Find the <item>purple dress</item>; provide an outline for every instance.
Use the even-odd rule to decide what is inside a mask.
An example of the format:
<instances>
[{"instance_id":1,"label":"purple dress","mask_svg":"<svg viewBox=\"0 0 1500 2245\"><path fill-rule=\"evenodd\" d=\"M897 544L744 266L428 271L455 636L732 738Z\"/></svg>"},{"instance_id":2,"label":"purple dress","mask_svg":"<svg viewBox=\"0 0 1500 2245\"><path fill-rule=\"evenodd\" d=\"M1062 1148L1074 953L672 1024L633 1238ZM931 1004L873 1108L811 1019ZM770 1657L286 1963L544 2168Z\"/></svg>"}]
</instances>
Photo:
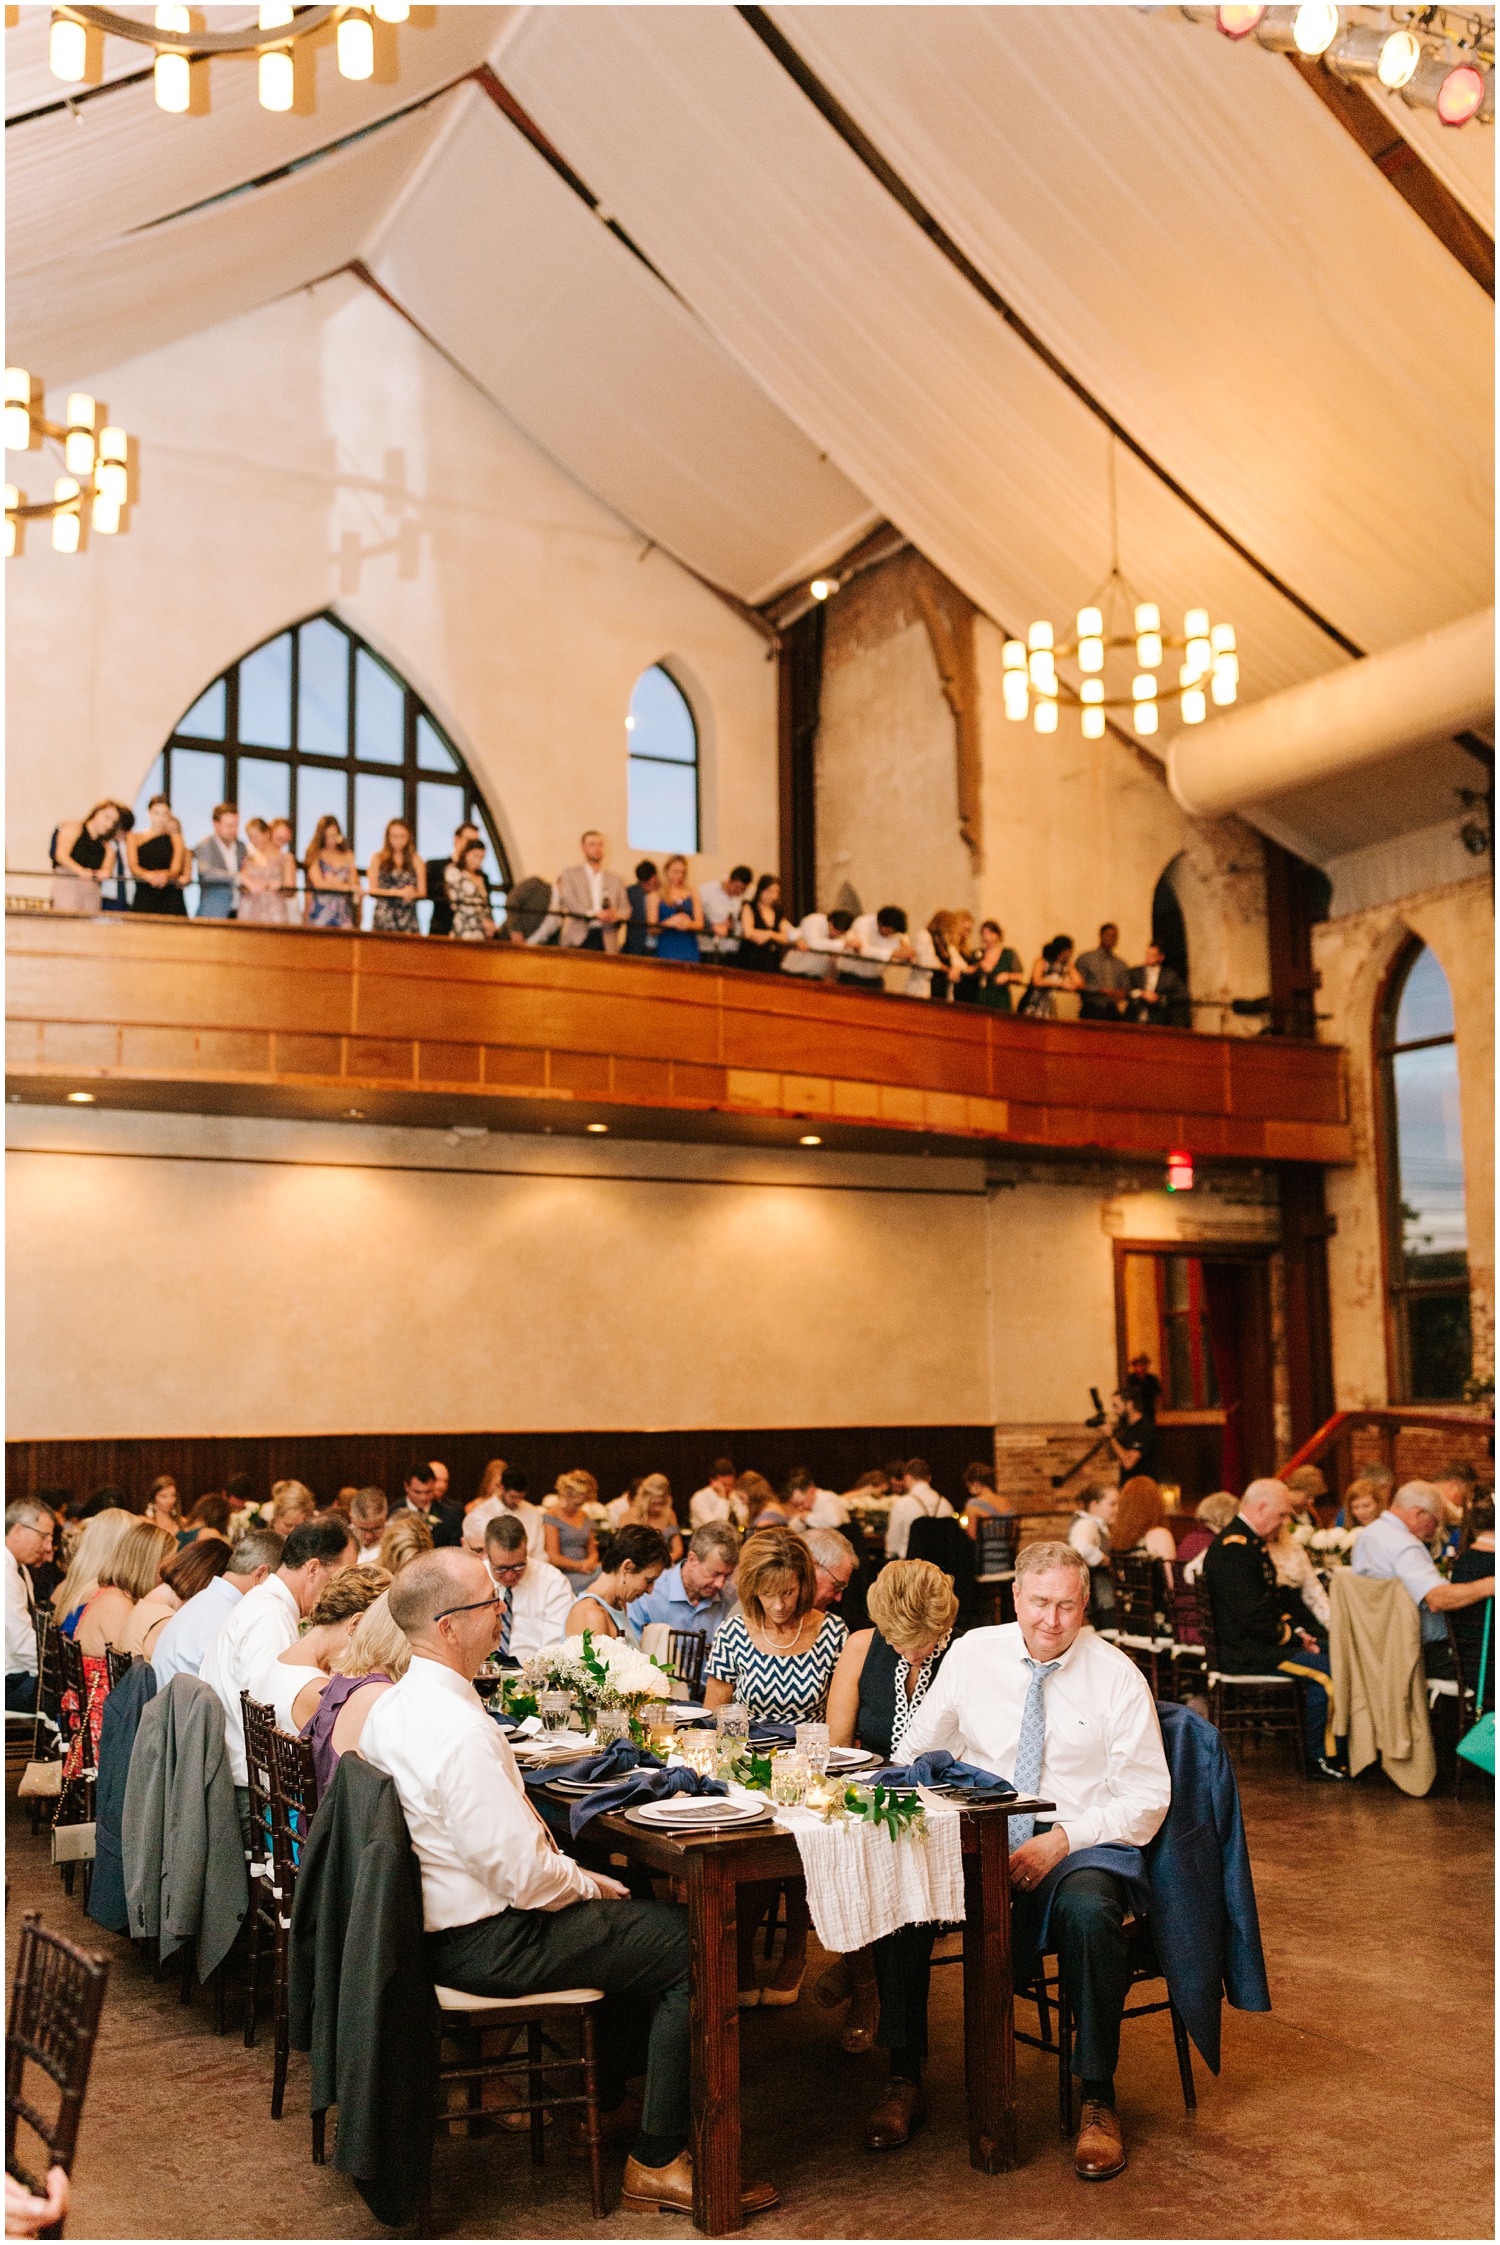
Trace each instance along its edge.
<instances>
[{"instance_id":1,"label":"purple dress","mask_svg":"<svg viewBox=\"0 0 1500 2245\"><path fill-rule=\"evenodd\" d=\"M332 1731L338 1715L347 1701L369 1681L391 1682L384 1672L374 1671L370 1675L354 1677L335 1674L321 1696L317 1708L301 1729L300 1738L312 1746L319 1798L326 1792L332 1781L339 1757L332 1744Z\"/></svg>"}]
</instances>

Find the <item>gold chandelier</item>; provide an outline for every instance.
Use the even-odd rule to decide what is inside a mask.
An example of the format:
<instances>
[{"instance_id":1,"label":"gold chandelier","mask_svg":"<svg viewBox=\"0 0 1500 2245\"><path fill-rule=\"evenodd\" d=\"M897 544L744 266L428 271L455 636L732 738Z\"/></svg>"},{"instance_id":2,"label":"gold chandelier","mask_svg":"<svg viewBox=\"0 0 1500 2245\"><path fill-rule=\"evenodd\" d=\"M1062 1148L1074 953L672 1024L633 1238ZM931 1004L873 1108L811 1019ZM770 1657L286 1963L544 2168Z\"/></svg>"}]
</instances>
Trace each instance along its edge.
<instances>
[{"instance_id":1,"label":"gold chandelier","mask_svg":"<svg viewBox=\"0 0 1500 2245\"><path fill-rule=\"evenodd\" d=\"M162 110L181 115L192 107L192 65L216 56L257 55L260 105L271 111L291 111L295 96L294 48L334 21L338 72L352 81L372 78L375 62L374 21L396 26L409 20L409 0L370 0L370 5L294 6L290 0L260 0L257 28L220 32L194 31L188 6L170 0L154 9L154 24L147 25L103 7L59 4L52 9L48 62L55 78L78 84L90 75L91 43L105 36L121 38L153 49L155 100Z\"/></svg>"},{"instance_id":2,"label":"gold chandelier","mask_svg":"<svg viewBox=\"0 0 1500 2245\"><path fill-rule=\"evenodd\" d=\"M1089 603L1077 610L1075 636L1058 643L1050 621L1032 622L1025 639L1004 642L1002 684L1004 716L1014 723L1031 719L1037 733L1056 732L1061 701L1079 704L1084 738L1103 738L1110 710L1130 711L1135 734L1146 737L1158 732L1160 703L1176 701L1185 724L1203 723L1210 705L1227 706L1237 698L1239 672L1235 630L1228 622L1213 623L1205 607L1186 610L1181 635L1164 630L1160 604L1134 600L1117 567ZM1105 675L1110 656L1128 649L1134 657L1130 691L1107 691ZM1058 659L1073 659L1083 676L1077 689L1065 685L1056 672ZM1182 651L1175 684L1162 677L1169 651ZM1125 631L1123 610L1129 614L1131 629Z\"/></svg>"},{"instance_id":3,"label":"gold chandelier","mask_svg":"<svg viewBox=\"0 0 1500 2245\"><path fill-rule=\"evenodd\" d=\"M123 428L108 423L97 400L82 391L68 395L65 422L58 424L45 418L43 391L28 372L19 368L5 369L4 440L6 451L28 451L45 438L61 445L64 473L56 478L51 500L30 502L8 481L5 488L6 554L13 557L20 551L24 523L31 519L51 519L53 550L70 554L79 551L87 507L89 528L100 535L118 534L129 498L129 438Z\"/></svg>"}]
</instances>

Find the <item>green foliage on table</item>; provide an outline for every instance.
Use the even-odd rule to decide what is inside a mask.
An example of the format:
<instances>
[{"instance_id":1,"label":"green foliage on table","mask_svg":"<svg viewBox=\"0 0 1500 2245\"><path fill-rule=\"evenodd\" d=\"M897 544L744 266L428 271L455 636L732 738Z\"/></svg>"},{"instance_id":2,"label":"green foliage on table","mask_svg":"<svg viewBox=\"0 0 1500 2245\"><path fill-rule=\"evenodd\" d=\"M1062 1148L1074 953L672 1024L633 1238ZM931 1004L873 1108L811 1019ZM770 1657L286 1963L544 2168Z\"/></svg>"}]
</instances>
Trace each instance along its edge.
<instances>
[{"instance_id":1,"label":"green foliage on table","mask_svg":"<svg viewBox=\"0 0 1500 2245\"><path fill-rule=\"evenodd\" d=\"M851 1814L866 1818L873 1828L886 1830L893 1844L907 1831L921 1834L925 1811L918 1792L897 1790L877 1783L872 1789L850 1785L844 1793L844 1807Z\"/></svg>"},{"instance_id":2,"label":"green foliage on table","mask_svg":"<svg viewBox=\"0 0 1500 2245\"><path fill-rule=\"evenodd\" d=\"M772 1785L772 1756L768 1753L759 1753L753 1748L747 1747L743 1752L729 1758L726 1771L731 1779L747 1789L769 1793Z\"/></svg>"}]
</instances>

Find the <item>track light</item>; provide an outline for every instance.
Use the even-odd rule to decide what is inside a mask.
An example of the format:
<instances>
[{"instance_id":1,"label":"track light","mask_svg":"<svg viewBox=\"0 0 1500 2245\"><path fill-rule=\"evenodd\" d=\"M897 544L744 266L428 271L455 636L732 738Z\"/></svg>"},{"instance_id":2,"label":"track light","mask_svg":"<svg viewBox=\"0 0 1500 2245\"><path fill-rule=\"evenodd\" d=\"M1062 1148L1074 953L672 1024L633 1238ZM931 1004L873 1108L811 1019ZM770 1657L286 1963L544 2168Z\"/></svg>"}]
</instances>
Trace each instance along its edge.
<instances>
[{"instance_id":1,"label":"track light","mask_svg":"<svg viewBox=\"0 0 1500 2245\"><path fill-rule=\"evenodd\" d=\"M1262 5L1220 5L1216 12L1218 29L1225 36L1233 40L1244 39L1258 30L1267 13L1267 8Z\"/></svg>"}]
</instances>

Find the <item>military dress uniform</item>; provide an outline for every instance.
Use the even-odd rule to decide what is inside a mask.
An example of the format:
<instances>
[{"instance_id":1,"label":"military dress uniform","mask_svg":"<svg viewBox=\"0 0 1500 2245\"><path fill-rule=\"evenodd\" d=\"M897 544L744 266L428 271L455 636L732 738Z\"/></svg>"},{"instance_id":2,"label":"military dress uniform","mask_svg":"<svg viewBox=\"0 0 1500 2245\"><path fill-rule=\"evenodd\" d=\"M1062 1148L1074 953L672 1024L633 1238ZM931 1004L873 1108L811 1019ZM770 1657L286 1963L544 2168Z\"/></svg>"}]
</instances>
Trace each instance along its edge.
<instances>
[{"instance_id":1,"label":"military dress uniform","mask_svg":"<svg viewBox=\"0 0 1500 2245\"><path fill-rule=\"evenodd\" d=\"M1226 1675L1286 1673L1302 1680L1306 1751L1309 1767L1314 1769L1333 1753L1328 1690L1329 1662L1325 1646L1310 1651L1294 1636L1294 1608L1296 1626L1316 1634L1317 1626L1295 1590L1280 1585L1265 1539L1237 1514L1204 1553L1201 1578L1210 1601L1222 1669Z\"/></svg>"}]
</instances>

